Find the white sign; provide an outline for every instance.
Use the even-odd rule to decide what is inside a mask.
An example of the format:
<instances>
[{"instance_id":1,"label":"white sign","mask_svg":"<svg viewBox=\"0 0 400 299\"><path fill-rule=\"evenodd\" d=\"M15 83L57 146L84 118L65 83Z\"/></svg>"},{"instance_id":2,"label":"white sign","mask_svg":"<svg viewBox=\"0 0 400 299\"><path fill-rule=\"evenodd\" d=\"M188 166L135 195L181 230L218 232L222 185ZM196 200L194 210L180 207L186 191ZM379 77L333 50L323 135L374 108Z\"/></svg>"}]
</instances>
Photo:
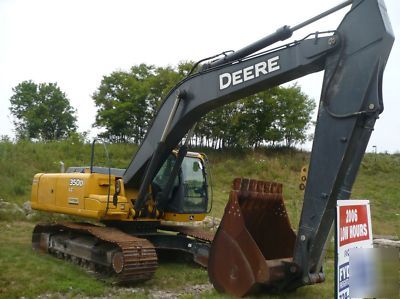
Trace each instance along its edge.
<instances>
[{"instance_id":1,"label":"white sign","mask_svg":"<svg viewBox=\"0 0 400 299\"><path fill-rule=\"evenodd\" d=\"M337 298L342 299L350 298L349 293L349 252L351 248L371 248L373 247L370 205L368 200L337 200L337 234L336 243L337 267L336 271L337 275Z\"/></svg>"}]
</instances>

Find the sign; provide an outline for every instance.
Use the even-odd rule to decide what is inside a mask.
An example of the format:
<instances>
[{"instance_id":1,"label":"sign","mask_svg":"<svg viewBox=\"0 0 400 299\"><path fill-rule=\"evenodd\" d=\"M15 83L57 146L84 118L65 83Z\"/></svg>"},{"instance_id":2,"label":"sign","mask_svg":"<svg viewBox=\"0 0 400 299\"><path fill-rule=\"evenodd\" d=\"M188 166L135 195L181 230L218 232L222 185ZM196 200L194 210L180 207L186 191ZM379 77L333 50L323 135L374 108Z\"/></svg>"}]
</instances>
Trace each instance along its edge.
<instances>
[{"instance_id":1,"label":"sign","mask_svg":"<svg viewBox=\"0 0 400 299\"><path fill-rule=\"evenodd\" d=\"M349 298L349 252L351 248L373 248L372 232L370 208L368 200L337 200L336 220L336 290L337 298L342 299Z\"/></svg>"}]
</instances>

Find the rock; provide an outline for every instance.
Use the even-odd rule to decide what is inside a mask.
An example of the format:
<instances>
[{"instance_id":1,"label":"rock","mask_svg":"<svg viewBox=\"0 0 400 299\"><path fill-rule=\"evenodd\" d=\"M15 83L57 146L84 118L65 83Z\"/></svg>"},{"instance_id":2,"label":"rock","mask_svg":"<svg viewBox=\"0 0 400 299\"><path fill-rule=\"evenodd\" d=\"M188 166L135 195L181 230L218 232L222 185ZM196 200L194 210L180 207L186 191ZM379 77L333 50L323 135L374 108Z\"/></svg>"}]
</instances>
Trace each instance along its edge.
<instances>
[{"instance_id":1,"label":"rock","mask_svg":"<svg viewBox=\"0 0 400 299\"><path fill-rule=\"evenodd\" d=\"M399 248L400 250L400 241L396 241L387 239L374 239L373 242L374 245L378 247L389 248Z\"/></svg>"},{"instance_id":2,"label":"rock","mask_svg":"<svg viewBox=\"0 0 400 299\"><path fill-rule=\"evenodd\" d=\"M8 208L11 204L5 200L1 198L0 199L0 209L4 209Z\"/></svg>"},{"instance_id":3,"label":"rock","mask_svg":"<svg viewBox=\"0 0 400 299\"><path fill-rule=\"evenodd\" d=\"M25 213L21 207L17 204L15 203L11 203L3 199L0 199L0 212L6 213L9 214L16 215L20 214L21 215L25 215Z\"/></svg>"},{"instance_id":4,"label":"rock","mask_svg":"<svg viewBox=\"0 0 400 299\"><path fill-rule=\"evenodd\" d=\"M17 213L20 214L24 214L25 216L25 212L18 204L14 203L12 206L12 211Z\"/></svg>"},{"instance_id":5,"label":"rock","mask_svg":"<svg viewBox=\"0 0 400 299\"><path fill-rule=\"evenodd\" d=\"M24 210L26 215L28 215L32 213L33 212L32 210L30 201L26 201L25 203L24 201L22 208L23 206L23 210Z\"/></svg>"},{"instance_id":6,"label":"rock","mask_svg":"<svg viewBox=\"0 0 400 299\"><path fill-rule=\"evenodd\" d=\"M221 219L216 217L206 216L204 220L203 221L203 226L212 230L216 230L218 227L221 221Z\"/></svg>"}]
</instances>

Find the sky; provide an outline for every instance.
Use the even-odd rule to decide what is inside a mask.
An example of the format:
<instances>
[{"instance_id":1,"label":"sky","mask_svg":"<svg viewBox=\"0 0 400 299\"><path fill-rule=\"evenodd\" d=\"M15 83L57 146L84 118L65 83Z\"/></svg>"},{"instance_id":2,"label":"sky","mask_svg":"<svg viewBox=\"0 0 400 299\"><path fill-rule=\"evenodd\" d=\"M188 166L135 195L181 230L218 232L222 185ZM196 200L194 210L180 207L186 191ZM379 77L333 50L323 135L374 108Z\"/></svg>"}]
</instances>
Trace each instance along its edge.
<instances>
[{"instance_id":1,"label":"sky","mask_svg":"<svg viewBox=\"0 0 400 299\"><path fill-rule=\"evenodd\" d=\"M77 110L79 131L90 131L93 137L98 130L92 128L97 110L91 97L99 86L103 77L117 70L128 70L131 66L142 63L153 64L158 66L177 65L180 61L191 60L196 61L227 50L237 50L273 32L283 25L293 26L340 3L338 0L281 0L277 1L195 0L190 1L178 0L114 1L42 0L0 0L0 135L14 136L12 118L9 112L9 100L12 95L12 88L25 80L32 80L37 83L56 82ZM400 104L398 91L400 58L400 0L385 0L393 30L398 39L394 45L384 74L383 95L385 110L377 122L367 150L371 152L375 145L378 152L400 152L399 119ZM299 39L312 32L335 29L348 9L344 9L295 33L292 39ZM318 102L320 94L323 73L319 72L296 80L306 94ZM311 144L306 144L304 148L310 148Z\"/></svg>"}]
</instances>

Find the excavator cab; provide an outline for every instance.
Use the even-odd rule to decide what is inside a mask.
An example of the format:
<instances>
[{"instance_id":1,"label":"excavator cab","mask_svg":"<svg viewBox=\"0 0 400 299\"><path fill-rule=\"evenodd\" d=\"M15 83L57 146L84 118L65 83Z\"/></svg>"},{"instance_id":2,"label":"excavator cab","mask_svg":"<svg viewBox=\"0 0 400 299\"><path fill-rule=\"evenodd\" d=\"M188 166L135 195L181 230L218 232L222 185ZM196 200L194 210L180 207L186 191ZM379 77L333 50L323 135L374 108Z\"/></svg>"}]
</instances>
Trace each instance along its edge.
<instances>
[{"instance_id":1,"label":"excavator cab","mask_svg":"<svg viewBox=\"0 0 400 299\"><path fill-rule=\"evenodd\" d=\"M194 215L200 216L207 213L208 207L208 186L206 169L205 164L205 155L192 152L188 152L183 159L179 170L172 184L168 196L162 197L164 189L168 188L168 184L175 164L177 162L177 158L175 154L171 154L162 166L153 180L151 186L153 198L155 198L157 203L157 208L164 211L168 220L168 215Z\"/></svg>"}]
</instances>

